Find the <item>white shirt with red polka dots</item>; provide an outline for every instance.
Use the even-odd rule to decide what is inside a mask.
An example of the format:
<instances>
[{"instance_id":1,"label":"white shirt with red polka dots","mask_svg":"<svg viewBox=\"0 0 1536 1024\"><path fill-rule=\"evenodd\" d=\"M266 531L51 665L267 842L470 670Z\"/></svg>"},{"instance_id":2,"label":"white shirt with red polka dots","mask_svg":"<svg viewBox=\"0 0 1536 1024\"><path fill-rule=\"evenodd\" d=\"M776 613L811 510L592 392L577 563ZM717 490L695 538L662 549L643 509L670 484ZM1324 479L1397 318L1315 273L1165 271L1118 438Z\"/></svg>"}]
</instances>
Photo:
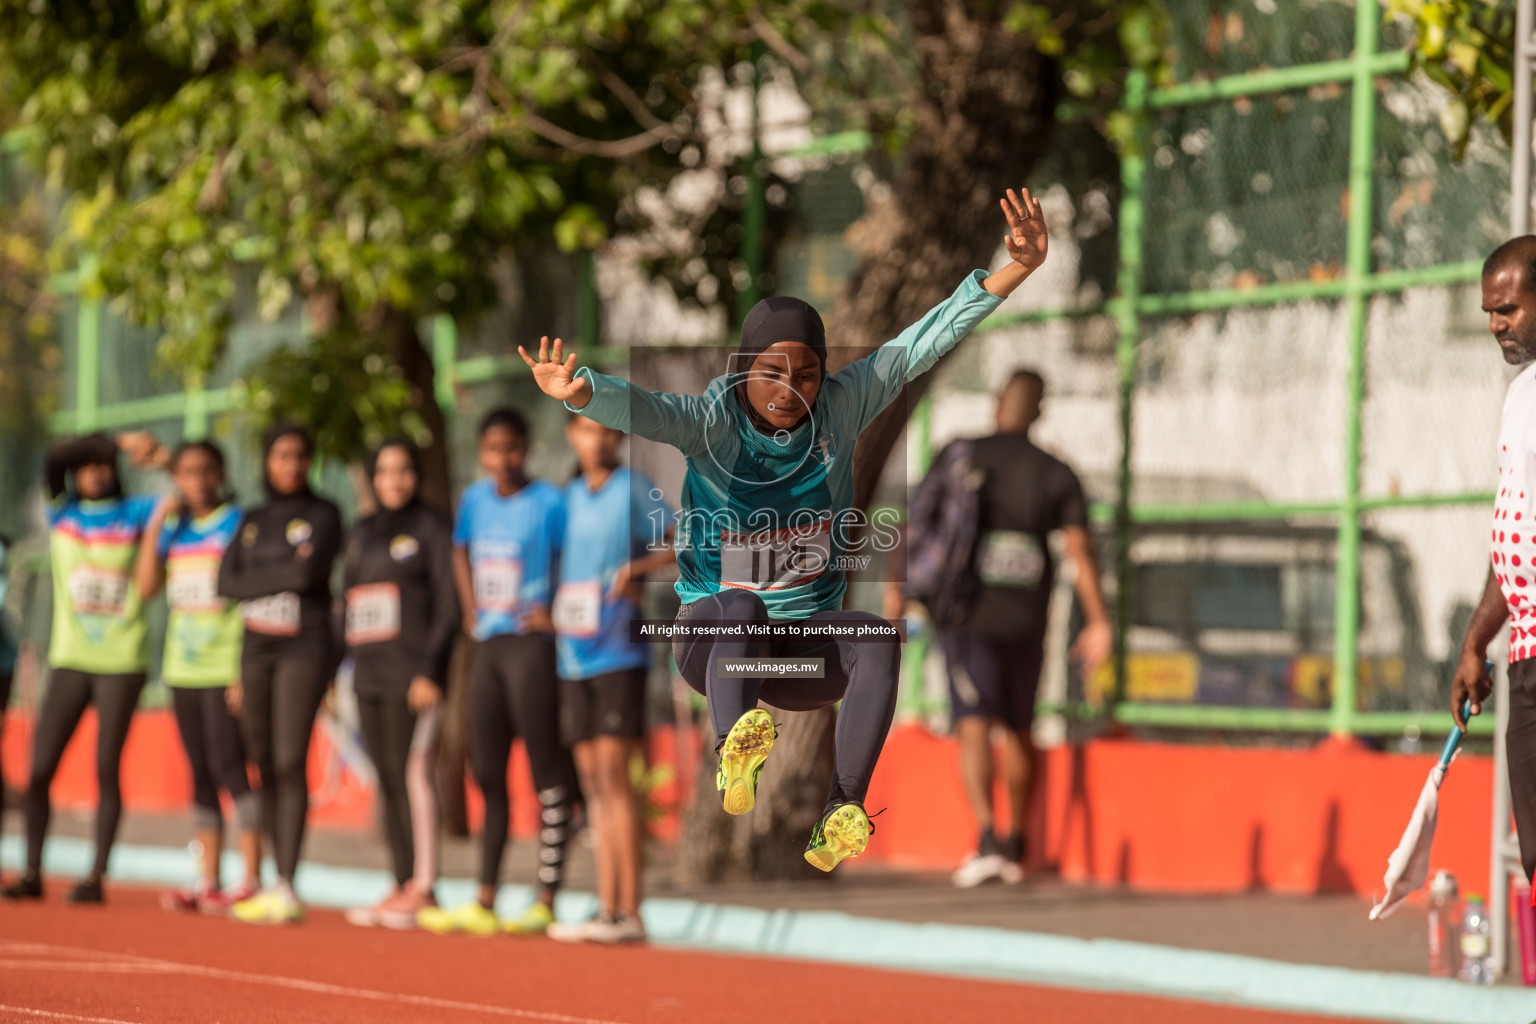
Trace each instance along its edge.
<instances>
[{"instance_id":1,"label":"white shirt with red polka dots","mask_svg":"<svg viewBox=\"0 0 1536 1024\"><path fill-rule=\"evenodd\" d=\"M1536 515L1536 414L1536 363L1523 370L1510 385L1502 413L1498 458L1500 473L1492 527L1491 563L1510 612L1509 659L1511 663L1536 656Z\"/></svg>"}]
</instances>

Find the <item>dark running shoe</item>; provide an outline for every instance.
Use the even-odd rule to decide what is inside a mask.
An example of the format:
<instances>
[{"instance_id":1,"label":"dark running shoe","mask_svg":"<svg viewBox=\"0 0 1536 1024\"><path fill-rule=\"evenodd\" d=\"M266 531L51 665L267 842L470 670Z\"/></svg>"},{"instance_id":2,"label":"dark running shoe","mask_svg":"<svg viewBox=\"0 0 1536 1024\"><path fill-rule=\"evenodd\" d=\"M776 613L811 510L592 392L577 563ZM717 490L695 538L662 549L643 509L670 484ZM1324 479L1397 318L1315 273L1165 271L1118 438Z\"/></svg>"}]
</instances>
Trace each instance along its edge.
<instances>
[{"instance_id":1,"label":"dark running shoe","mask_svg":"<svg viewBox=\"0 0 1536 1024\"><path fill-rule=\"evenodd\" d=\"M102 884L100 878L87 878L81 880L65 894L64 902L69 905L99 905L105 902Z\"/></svg>"},{"instance_id":2,"label":"dark running shoe","mask_svg":"<svg viewBox=\"0 0 1536 1024\"><path fill-rule=\"evenodd\" d=\"M32 873L25 873L9 885L0 890L0 897L9 900L40 899L44 896L43 886L40 876Z\"/></svg>"}]
</instances>

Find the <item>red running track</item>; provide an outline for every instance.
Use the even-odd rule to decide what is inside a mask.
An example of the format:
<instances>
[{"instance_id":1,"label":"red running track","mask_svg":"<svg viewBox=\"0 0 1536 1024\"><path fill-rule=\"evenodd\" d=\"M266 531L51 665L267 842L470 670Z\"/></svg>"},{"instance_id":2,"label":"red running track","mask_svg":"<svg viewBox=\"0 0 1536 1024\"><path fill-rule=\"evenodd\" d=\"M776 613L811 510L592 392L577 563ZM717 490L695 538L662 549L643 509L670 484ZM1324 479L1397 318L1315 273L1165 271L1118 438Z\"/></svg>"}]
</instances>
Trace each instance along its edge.
<instances>
[{"instance_id":1,"label":"red running track","mask_svg":"<svg viewBox=\"0 0 1536 1024\"><path fill-rule=\"evenodd\" d=\"M1318 1018L1137 996L1084 992L791 961L645 948L566 947L544 939L449 937L360 929L347 925L337 913L317 912L302 927L260 928L197 915L175 916L158 909L154 893L118 889L105 908L64 908L54 887L46 903L0 904L0 1021L70 1024L279 1024L429 1021L445 1024L500 1020L578 1024L745 1024L861 1019L889 1024L1029 1021L1033 1024L1301 1024Z\"/></svg>"}]
</instances>

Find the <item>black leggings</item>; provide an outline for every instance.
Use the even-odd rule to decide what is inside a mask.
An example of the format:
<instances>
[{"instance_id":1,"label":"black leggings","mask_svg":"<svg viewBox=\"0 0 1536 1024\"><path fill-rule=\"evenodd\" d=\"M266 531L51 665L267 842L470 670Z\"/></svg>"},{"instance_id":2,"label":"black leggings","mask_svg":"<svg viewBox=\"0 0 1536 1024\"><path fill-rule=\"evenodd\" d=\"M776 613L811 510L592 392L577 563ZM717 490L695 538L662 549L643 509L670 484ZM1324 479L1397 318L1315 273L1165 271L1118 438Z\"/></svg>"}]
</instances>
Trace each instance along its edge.
<instances>
[{"instance_id":1,"label":"black leggings","mask_svg":"<svg viewBox=\"0 0 1536 1024\"><path fill-rule=\"evenodd\" d=\"M270 840L279 879L291 884L297 868L304 835L308 806L307 757L316 714L331 677L328 659L320 655L293 654L276 657L245 658L242 662L243 701L241 723L247 754L258 770L261 782L261 823Z\"/></svg>"},{"instance_id":2,"label":"black leggings","mask_svg":"<svg viewBox=\"0 0 1536 1024\"><path fill-rule=\"evenodd\" d=\"M260 799L249 786L244 748L238 720L227 707L227 687L221 686L192 688L171 686L170 690L175 715L192 774L194 826L199 829L216 830L223 828L220 789L229 793L235 808L237 827L244 830L258 828Z\"/></svg>"},{"instance_id":3,"label":"black leggings","mask_svg":"<svg viewBox=\"0 0 1536 1024\"><path fill-rule=\"evenodd\" d=\"M51 671L49 684L36 724L33 743L31 774L25 798L28 872L41 872L43 846L51 814L50 787L65 749L89 704L95 704L98 720L96 761L99 793L95 830L96 853L91 874L104 875L121 816L122 804L119 772L122 751L145 679L144 673L118 674L90 673L57 667Z\"/></svg>"},{"instance_id":4,"label":"black leggings","mask_svg":"<svg viewBox=\"0 0 1536 1024\"><path fill-rule=\"evenodd\" d=\"M575 770L571 753L561 743L558 685L553 637L541 634L498 636L476 644L469 685L471 761L475 778L485 800L480 884L497 885L510 821L508 766L514 738L523 738L533 783L542 807L538 880L548 889L558 888L563 876L564 851L572 802L575 792Z\"/></svg>"},{"instance_id":5,"label":"black leggings","mask_svg":"<svg viewBox=\"0 0 1536 1024\"><path fill-rule=\"evenodd\" d=\"M14 675L4 672L0 677L0 744L3 744L4 726L4 721L11 694ZM5 805L5 785L2 777L0 777L0 825L3 825Z\"/></svg>"},{"instance_id":6,"label":"black leggings","mask_svg":"<svg viewBox=\"0 0 1536 1024\"><path fill-rule=\"evenodd\" d=\"M843 700L835 732L836 767L827 802L864 801L877 760L893 720L897 696L900 649L897 641L848 641L829 637L793 642L746 638L739 640L675 640L672 651L680 671L692 689L706 696L718 748L736 721L761 701L787 711L813 711ZM762 599L749 591L731 589L683 606L677 620L697 619L766 624L771 621ZM730 678L719 675L717 661L723 658L781 657L824 658L824 678ZM859 611L827 610L801 620L812 625L833 622L886 624L878 615Z\"/></svg>"},{"instance_id":7,"label":"black leggings","mask_svg":"<svg viewBox=\"0 0 1536 1024\"><path fill-rule=\"evenodd\" d=\"M402 886L414 879L420 892L430 891L437 878L437 810L434 771L442 713L441 703L419 714L411 710L404 696L357 695L362 729L369 754L376 768L385 817L385 827L396 883Z\"/></svg>"}]
</instances>

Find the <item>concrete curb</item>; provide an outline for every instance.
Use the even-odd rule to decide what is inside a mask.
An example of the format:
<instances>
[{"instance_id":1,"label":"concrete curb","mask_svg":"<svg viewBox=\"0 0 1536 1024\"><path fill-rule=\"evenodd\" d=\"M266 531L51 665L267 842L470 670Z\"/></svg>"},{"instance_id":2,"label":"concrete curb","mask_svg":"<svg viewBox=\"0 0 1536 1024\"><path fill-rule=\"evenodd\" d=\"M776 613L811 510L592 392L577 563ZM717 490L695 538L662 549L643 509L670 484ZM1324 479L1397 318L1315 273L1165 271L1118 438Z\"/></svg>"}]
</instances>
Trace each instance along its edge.
<instances>
[{"instance_id":1,"label":"concrete curb","mask_svg":"<svg viewBox=\"0 0 1536 1024\"><path fill-rule=\"evenodd\" d=\"M993 928L880 920L833 912L773 910L659 898L644 903L645 920L653 945L708 951L761 955L1092 990L1156 995L1202 1002L1416 1024L1517 1024L1536 1018L1536 990L1502 987L1480 988L1442 979L1305 964L1114 940L1093 940ZM387 872L304 864L295 883L312 905L339 908L368 904L386 893L392 884ZM190 858L184 850L119 844L114 850L112 877L121 882L173 886L189 880ZM84 873L90 862L92 843L62 836L48 842L44 870L65 877ZM556 907L561 919L580 920L595 912L596 900L590 893L562 893ZM476 883L467 879L444 879L437 890L445 906L473 898ZM497 909L504 914L518 911L534 897L532 887L507 884L502 890ZM23 848L18 836L0 839L0 864L19 865ZM238 872L238 858L226 853L228 873Z\"/></svg>"}]
</instances>

